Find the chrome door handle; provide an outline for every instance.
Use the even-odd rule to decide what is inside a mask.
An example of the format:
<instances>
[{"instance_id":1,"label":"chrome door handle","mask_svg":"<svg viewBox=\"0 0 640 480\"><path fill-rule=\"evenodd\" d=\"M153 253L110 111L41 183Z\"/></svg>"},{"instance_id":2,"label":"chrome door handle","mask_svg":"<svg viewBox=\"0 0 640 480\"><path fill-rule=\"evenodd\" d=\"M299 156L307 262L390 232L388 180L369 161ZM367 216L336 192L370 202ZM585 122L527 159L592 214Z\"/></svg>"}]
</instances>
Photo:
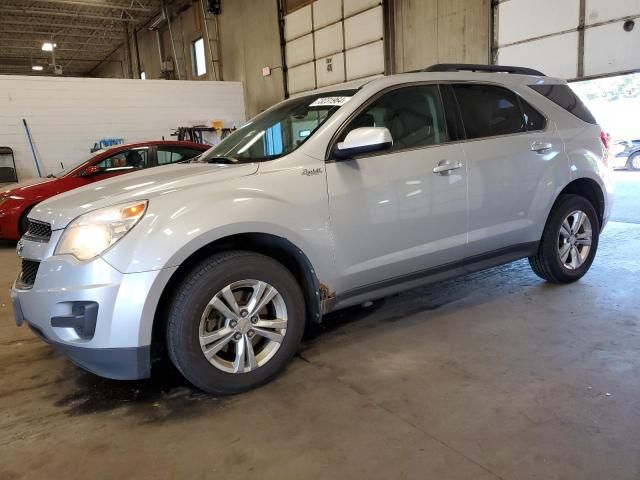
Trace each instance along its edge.
<instances>
[{"instance_id":1,"label":"chrome door handle","mask_svg":"<svg viewBox=\"0 0 640 480\"><path fill-rule=\"evenodd\" d=\"M445 160L439 161L437 166L433 168L433 173L444 175L450 175L451 171L459 169L462 167L462 163L459 162L455 163L450 163Z\"/></svg>"},{"instance_id":2,"label":"chrome door handle","mask_svg":"<svg viewBox=\"0 0 640 480\"><path fill-rule=\"evenodd\" d=\"M531 147L531 151L533 151L538 153L542 153L546 151L551 149L553 146L551 143L545 142L536 141L532 143Z\"/></svg>"}]
</instances>

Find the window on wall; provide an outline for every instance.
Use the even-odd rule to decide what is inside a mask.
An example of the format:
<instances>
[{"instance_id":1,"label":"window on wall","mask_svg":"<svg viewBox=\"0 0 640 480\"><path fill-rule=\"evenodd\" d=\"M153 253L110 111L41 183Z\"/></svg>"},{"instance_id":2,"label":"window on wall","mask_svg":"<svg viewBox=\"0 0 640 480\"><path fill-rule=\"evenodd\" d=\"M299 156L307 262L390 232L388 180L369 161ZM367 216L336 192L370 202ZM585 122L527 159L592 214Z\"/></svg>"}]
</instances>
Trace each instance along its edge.
<instances>
[{"instance_id":1,"label":"window on wall","mask_svg":"<svg viewBox=\"0 0 640 480\"><path fill-rule=\"evenodd\" d=\"M193 42L193 54L194 68L194 72L196 76L201 76L207 73L207 68L206 70L205 52L204 39L201 37Z\"/></svg>"}]
</instances>

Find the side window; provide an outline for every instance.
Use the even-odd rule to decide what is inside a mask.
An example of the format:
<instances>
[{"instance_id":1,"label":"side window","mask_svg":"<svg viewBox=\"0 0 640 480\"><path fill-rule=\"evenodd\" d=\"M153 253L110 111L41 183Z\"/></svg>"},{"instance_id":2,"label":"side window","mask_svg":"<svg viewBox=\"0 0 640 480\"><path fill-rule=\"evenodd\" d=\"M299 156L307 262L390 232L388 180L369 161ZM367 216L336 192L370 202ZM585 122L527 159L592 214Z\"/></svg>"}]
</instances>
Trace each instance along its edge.
<instances>
[{"instance_id":1,"label":"side window","mask_svg":"<svg viewBox=\"0 0 640 480\"><path fill-rule=\"evenodd\" d=\"M521 98L520 101L521 106L527 131L544 130L546 123L545 117L527 102Z\"/></svg>"},{"instance_id":2,"label":"side window","mask_svg":"<svg viewBox=\"0 0 640 480\"><path fill-rule=\"evenodd\" d=\"M197 150L181 147L159 146L157 149L157 165L165 165L188 160L200 154L201 152Z\"/></svg>"},{"instance_id":3,"label":"side window","mask_svg":"<svg viewBox=\"0 0 640 480\"><path fill-rule=\"evenodd\" d=\"M106 158L95 164L97 166L103 171L105 172L140 169L147 168L148 164L148 148L142 148L141 149L137 149L121 151Z\"/></svg>"},{"instance_id":4,"label":"side window","mask_svg":"<svg viewBox=\"0 0 640 480\"><path fill-rule=\"evenodd\" d=\"M451 85L447 84L441 84L440 89L444 105L447 128L448 138L450 141L465 140L464 126L463 128L460 112L455 95L454 91Z\"/></svg>"},{"instance_id":5,"label":"side window","mask_svg":"<svg viewBox=\"0 0 640 480\"><path fill-rule=\"evenodd\" d=\"M505 88L491 85L469 84L457 84L453 86L459 105L467 138L471 139L516 133L525 131L526 127L516 94Z\"/></svg>"},{"instance_id":6,"label":"side window","mask_svg":"<svg viewBox=\"0 0 640 480\"><path fill-rule=\"evenodd\" d=\"M356 128L371 126L388 128L393 138L393 144L391 151L439 144L446 141L446 133L445 122L440 99L438 86L429 84L407 87L396 89L384 94L354 118L340 136L339 141L343 141L348 132Z\"/></svg>"}]
</instances>

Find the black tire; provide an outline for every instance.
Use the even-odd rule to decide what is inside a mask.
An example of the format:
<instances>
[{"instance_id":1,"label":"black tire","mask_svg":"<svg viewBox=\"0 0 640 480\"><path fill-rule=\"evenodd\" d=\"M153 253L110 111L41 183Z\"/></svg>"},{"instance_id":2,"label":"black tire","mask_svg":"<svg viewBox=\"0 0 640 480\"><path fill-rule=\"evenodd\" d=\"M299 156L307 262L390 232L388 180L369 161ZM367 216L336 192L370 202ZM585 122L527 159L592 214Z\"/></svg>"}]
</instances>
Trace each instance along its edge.
<instances>
[{"instance_id":1,"label":"black tire","mask_svg":"<svg viewBox=\"0 0 640 480\"><path fill-rule=\"evenodd\" d=\"M305 322L305 306L303 294L294 276L283 265L269 257L257 253L242 251L231 251L213 255L194 268L184 279L179 286L170 304L166 329L167 350L172 361L179 371L195 386L213 395L227 395L239 393L265 384L283 371L298 349L304 332ZM199 326L204 309L214 296L229 284L246 279L260 280L269 283L279 292L286 306L288 318L286 333L275 355L263 365L251 371L243 373L228 373L211 364L205 357L199 342Z\"/></svg>"},{"instance_id":2,"label":"black tire","mask_svg":"<svg viewBox=\"0 0 640 480\"><path fill-rule=\"evenodd\" d=\"M552 283L570 283L579 280L589 269L594 259L598 246L600 227L600 223L594 207L587 199L579 195L567 194L559 197L551 211L544 229L537 253L529 258L529 262L533 271L541 278ZM586 214L592 226L591 248L587 257L581 266L572 270L566 267L561 260L558 250L558 244L561 224L572 211L580 210Z\"/></svg>"},{"instance_id":3,"label":"black tire","mask_svg":"<svg viewBox=\"0 0 640 480\"><path fill-rule=\"evenodd\" d=\"M639 171L640 169L640 152L636 152L629 156L627 163L627 166L628 170L635 171Z\"/></svg>"}]
</instances>

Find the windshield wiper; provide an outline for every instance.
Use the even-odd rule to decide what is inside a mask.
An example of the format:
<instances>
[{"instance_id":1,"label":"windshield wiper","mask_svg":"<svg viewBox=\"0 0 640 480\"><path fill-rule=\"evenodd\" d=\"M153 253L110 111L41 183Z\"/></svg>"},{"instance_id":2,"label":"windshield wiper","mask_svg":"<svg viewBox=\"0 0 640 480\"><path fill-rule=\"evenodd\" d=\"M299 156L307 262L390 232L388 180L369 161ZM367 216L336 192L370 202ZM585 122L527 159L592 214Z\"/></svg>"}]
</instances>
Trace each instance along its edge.
<instances>
[{"instance_id":1,"label":"windshield wiper","mask_svg":"<svg viewBox=\"0 0 640 480\"><path fill-rule=\"evenodd\" d=\"M234 164L238 163L238 160L232 157L226 156L214 156L200 161L213 164Z\"/></svg>"}]
</instances>

